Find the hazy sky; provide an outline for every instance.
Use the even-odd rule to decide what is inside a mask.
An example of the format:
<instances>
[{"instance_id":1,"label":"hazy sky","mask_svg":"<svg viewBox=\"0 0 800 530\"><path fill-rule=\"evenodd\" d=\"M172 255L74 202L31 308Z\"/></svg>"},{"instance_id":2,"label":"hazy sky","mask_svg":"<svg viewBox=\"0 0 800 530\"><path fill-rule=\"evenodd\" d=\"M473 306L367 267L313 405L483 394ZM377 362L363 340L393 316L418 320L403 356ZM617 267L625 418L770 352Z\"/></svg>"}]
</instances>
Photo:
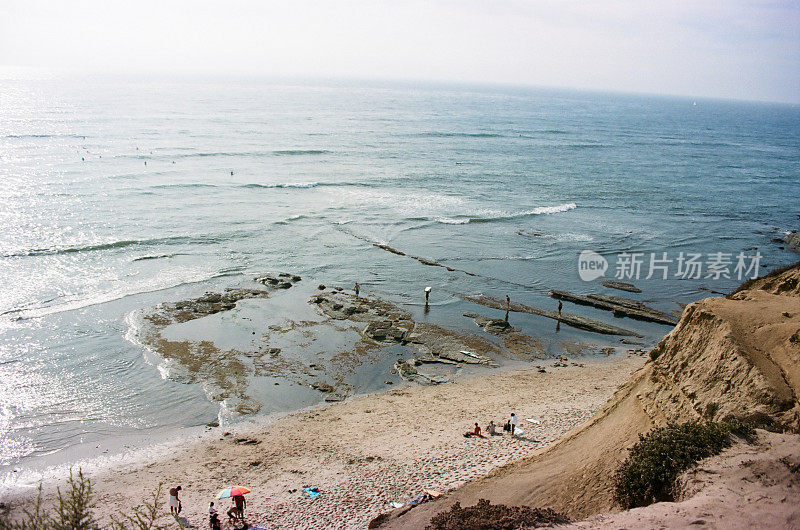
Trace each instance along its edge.
<instances>
[{"instance_id":1,"label":"hazy sky","mask_svg":"<svg viewBox=\"0 0 800 530\"><path fill-rule=\"evenodd\" d=\"M703 96L800 102L800 1L697 0L631 1L518 0L456 1L280 1L184 0L72 1L0 0L0 65L52 67L92 71L135 72L245 73L259 75L428 80L525 84Z\"/></svg>"}]
</instances>

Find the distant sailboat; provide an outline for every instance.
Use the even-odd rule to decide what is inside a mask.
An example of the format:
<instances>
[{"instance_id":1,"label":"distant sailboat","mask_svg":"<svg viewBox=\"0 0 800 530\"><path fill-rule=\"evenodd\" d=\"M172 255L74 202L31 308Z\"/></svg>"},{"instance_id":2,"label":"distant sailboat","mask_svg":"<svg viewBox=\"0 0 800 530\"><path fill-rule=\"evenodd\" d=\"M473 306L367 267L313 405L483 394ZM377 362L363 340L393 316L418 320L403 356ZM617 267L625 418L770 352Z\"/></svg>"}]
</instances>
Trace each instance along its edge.
<instances>
[{"instance_id":1,"label":"distant sailboat","mask_svg":"<svg viewBox=\"0 0 800 530\"><path fill-rule=\"evenodd\" d=\"M696 106L697 105L696 100L694 103L693 101L693 106Z\"/></svg>"}]
</instances>

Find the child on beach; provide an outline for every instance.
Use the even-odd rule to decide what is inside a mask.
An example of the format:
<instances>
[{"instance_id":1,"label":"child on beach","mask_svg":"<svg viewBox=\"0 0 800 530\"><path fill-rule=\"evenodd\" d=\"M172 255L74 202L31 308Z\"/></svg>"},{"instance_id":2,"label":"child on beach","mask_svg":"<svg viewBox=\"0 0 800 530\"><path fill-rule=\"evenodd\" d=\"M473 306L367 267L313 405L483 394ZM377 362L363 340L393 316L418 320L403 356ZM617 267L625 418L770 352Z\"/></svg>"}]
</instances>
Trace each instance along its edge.
<instances>
[{"instance_id":1,"label":"child on beach","mask_svg":"<svg viewBox=\"0 0 800 530\"><path fill-rule=\"evenodd\" d=\"M209 523L211 530L221 530L221 525L217 511L214 506L214 502L210 502L209 510Z\"/></svg>"}]
</instances>

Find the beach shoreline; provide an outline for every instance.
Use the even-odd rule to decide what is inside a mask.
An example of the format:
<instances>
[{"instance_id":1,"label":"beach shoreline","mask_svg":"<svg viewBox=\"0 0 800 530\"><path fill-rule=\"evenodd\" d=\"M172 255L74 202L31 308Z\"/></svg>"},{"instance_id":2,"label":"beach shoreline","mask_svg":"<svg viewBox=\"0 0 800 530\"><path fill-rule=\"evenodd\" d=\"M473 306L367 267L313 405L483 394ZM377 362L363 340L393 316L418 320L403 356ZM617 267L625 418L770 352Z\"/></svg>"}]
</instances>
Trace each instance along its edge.
<instances>
[{"instance_id":1,"label":"beach shoreline","mask_svg":"<svg viewBox=\"0 0 800 530\"><path fill-rule=\"evenodd\" d=\"M220 489L230 484L243 484L254 491L248 497L248 522L265 524L273 528L293 528L300 524L329 528L363 528L377 515L392 509L392 502L406 504L429 488L442 493L546 446L591 418L631 373L645 363L642 356L619 354L608 358L592 357L555 367L548 363L544 374L532 365L507 367L433 386L405 385L375 394L356 395L341 403L321 404L277 417L213 428L184 443L176 442L104 468L87 469L97 500L96 514L102 519L142 503L161 481L167 487L182 484L183 515L194 527L206 526L208 505ZM480 439L461 436L477 421L483 429L491 419L500 426L512 411L517 413L524 434L513 439L508 434ZM315 501L302 497L302 486L317 486L323 494ZM45 483L45 496L50 497L57 483ZM215 501L218 508L227 508L227 501ZM14 506L19 499L2 499Z\"/></svg>"}]
</instances>

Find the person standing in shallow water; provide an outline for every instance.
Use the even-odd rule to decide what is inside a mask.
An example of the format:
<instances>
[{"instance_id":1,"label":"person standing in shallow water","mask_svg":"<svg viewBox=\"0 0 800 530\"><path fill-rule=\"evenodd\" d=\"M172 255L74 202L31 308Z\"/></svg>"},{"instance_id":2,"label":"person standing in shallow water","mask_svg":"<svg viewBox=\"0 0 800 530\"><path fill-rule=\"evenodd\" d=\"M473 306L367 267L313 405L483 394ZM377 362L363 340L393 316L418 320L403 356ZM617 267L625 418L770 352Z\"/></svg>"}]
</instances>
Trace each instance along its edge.
<instances>
[{"instance_id":1,"label":"person standing in shallow water","mask_svg":"<svg viewBox=\"0 0 800 530\"><path fill-rule=\"evenodd\" d=\"M510 297L507 293L506 295L507 308L507 312L510 311Z\"/></svg>"},{"instance_id":2,"label":"person standing in shallow water","mask_svg":"<svg viewBox=\"0 0 800 530\"><path fill-rule=\"evenodd\" d=\"M360 297L359 296L360 291L360 287L358 283L356 282L354 286L354 290L356 298Z\"/></svg>"},{"instance_id":3,"label":"person standing in shallow water","mask_svg":"<svg viewBox=\"0 0 800 530\"><path fill-rule=\"evenodd\" d=\"M558 310L559 316L562 312L563 305L562 301L559 300L558 305Z\"/></svg>"}]
</instances>

